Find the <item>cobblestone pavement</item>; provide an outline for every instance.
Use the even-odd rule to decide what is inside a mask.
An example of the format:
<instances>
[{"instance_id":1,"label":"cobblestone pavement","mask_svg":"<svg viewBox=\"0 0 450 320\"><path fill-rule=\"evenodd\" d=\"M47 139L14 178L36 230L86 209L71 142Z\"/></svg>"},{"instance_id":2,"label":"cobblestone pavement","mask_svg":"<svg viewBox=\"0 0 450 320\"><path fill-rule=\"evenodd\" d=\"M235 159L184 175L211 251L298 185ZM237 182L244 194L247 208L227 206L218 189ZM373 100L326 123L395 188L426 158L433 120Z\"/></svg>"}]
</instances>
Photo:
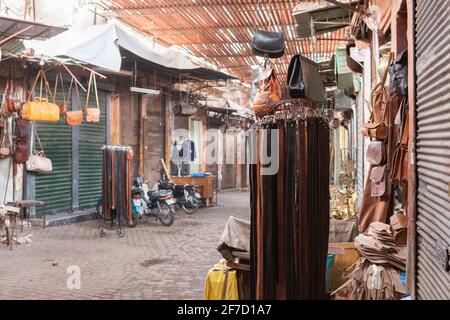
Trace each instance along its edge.
<instances>
[{"instance_id":1,"label":"cobblestone pavement","mask_svg":"<svg viewBox=\"0 0 450 320\"><path fill-rule=\"evenodd\" d=\"M122 239L118 238L115 233L109 233L106 238L100 238L97 231L99 220L45 229L36 228L24 231L21 237L33 233L31 244L15 247L12 252L4 245L0 245L0 300L7 299L186 299L202 299L204 283L207 272L221 257L215 248L226 223L230 216L248 219L250 214L248 193L236 192L224 192L219 195L219 206L201 210L190 216L181 211L177 215L174 225L168 229L155 220L150 220L134 229L126 229L126 237ZM67 268L74 265L81 268L81 290L71 290L67 289ZM55 260L58 264L53 266Z\"/></svg>"}]
</instances>

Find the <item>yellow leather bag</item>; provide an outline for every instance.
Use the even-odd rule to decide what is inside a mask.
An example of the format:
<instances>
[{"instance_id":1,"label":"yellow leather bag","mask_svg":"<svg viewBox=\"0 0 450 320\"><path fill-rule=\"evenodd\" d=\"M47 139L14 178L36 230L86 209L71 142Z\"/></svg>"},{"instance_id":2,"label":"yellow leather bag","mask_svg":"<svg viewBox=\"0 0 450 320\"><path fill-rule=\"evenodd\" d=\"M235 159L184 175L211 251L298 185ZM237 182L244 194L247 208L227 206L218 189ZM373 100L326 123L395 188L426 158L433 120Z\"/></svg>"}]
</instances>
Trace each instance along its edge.
<instances>
[{"instance_id":1,"label":"yellow leather bag","mask_svg":"<svg viewBox=\"0 0 450 320\"><path fill-rule=\"evenodd\" d=\"M53 99L52 94L50 90L49 84L46 78L43 70L41 69L38 73L27 101L23 106L21 112L21 116L24 120L33 121L43 121L58 122L60 119L60 108L55 103L49 102L48 98L43 98L42 95L43 81L45 84L46 95L50 94L52 101ZM31 100L31 96L35 89L36 85L39 80L41 81L40 86L40 92L39 97L34 98L34 100Z\"/></svg>"},{"instance_id":2,"label":"yellow leather bag","mask_svg":"<svg viewBox=\"0 0 450 320\"><path fill-rule=\"evenodd\" d=\"M63 113L65 118L66 124L67 124L71 126L80 126L83 121L83 114L82 110L67 111L67 104L65 104L64 111ZM78 105L81 106L81 101L80 99L78 87L76 81L75 83L73 78L72 78L69 90L69 97L71 96L73 85L75 85L77 97L78 99Z\"/></svg>"}]
</instances>

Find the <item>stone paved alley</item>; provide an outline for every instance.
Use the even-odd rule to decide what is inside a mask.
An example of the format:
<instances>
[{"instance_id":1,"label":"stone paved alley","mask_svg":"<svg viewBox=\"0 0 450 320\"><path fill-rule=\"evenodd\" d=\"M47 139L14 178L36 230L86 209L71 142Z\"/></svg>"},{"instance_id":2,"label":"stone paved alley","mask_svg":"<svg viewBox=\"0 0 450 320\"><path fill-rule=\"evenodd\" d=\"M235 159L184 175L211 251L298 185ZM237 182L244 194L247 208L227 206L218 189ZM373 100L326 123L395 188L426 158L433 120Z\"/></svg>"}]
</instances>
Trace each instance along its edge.
<instances>
[{"instance_id":1,"label":"stone paved alley","mask_svg":"<svg viewBox=\"0 0 450 320\"><path fill-rule=\"evenodd\" d=\"M236 192L219 193L219 207L203 209L191 216L179 211L173 226L169 228L162 226L158 221L150 220L134 229L126 229L126 238L120 239L112 232L105 238L100 238L97 231L98 221L92 221L47 229L35 228L25 231L21 236L32 234L33 241L30 245L14 247L12 252L4 245L0 246L0 273L1 277L0 300L7 299L202 299L204 282L207 272L221 257L215 248L229 216L250 219L249 193ZM67 268L73 265L79 266L81 270L81 290L69 290L66 283L68 278ZM55 260L59 263L56 267L52 265Z\"/></svg>"}]
</instances>

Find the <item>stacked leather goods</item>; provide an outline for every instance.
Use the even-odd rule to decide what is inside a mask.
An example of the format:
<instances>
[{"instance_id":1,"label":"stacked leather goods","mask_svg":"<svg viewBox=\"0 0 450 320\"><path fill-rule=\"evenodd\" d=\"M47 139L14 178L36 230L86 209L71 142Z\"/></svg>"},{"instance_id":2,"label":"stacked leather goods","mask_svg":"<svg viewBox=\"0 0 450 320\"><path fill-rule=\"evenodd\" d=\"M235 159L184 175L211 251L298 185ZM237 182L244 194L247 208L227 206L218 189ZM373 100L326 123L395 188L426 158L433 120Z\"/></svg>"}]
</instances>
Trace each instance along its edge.
<instances>
[{"instance_id":1,"label":"stacked leather goods","mask_svg":"<svg viewBox=\"0 0 450 320\"><path fill-rule=\"evenodd\" d=\"M309 300L326 298L326 261L328 249L329 221L329 163L330 159L328 122L321 117L311 116L299 116L290 118L278 119L265 123L260 123L256 129L256 141L253 152L256 157L256 164L251 164L251 282L251 297L258 300L267 299L302 299ZM260 170L268 168L260 158L263 150L270 150L272 157L276 151L278 155L278 170L272 174L265 174ZM270 139L278 132L276 139Z\"/></svg>"},{"instance_id":2,"label":"stacked leather goods","mask_svg":"<svg viewBox=\"0 0 450 320\"><path fill-rule=\"evenodd\" d=\"M393 234L389 225L383 223L375 222L369 226L366 234L359 235L355 240L355 245L361 257L356 264L349 268L348 273L348 281L335 291L332 295L339 297L345 296L349 300L394 300L401 299L406 292L405 288L401 282L400 277L400 271L406 270L406 260L407 256L406 247L401 247L397 245Z\"/></svg>"}]
</instances>

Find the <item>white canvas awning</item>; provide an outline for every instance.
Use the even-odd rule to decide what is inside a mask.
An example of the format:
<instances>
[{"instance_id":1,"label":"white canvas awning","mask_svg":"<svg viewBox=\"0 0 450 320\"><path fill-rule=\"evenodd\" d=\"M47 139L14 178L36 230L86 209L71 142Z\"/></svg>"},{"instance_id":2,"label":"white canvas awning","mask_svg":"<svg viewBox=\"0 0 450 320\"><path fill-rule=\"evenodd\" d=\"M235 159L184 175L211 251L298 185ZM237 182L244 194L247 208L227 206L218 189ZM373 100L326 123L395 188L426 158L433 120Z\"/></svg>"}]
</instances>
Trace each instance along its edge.
<instances>
[{"instance_id":1,"label":"white canvas awning","mask_svg":"<svg viewBox=\"0 0 450 320\"><path fill-rule=\"evenodd\" d=\"M182 70L193 70L203 68L194 63L187 57L181 53L173 49L164 47L156 43L151 43L138 34L128 30L120 25L115 23L91 26L80 33L70 30L65 32L46 41L25 41L26 48L33 48L37 57L41 55L53 57L60 56L66 56L72 58L103 68L117 72L121 71L122 60L122 56L120 52L120 48L127 50L144 59L167 68Z\"/></svg>"}]
</instances>

